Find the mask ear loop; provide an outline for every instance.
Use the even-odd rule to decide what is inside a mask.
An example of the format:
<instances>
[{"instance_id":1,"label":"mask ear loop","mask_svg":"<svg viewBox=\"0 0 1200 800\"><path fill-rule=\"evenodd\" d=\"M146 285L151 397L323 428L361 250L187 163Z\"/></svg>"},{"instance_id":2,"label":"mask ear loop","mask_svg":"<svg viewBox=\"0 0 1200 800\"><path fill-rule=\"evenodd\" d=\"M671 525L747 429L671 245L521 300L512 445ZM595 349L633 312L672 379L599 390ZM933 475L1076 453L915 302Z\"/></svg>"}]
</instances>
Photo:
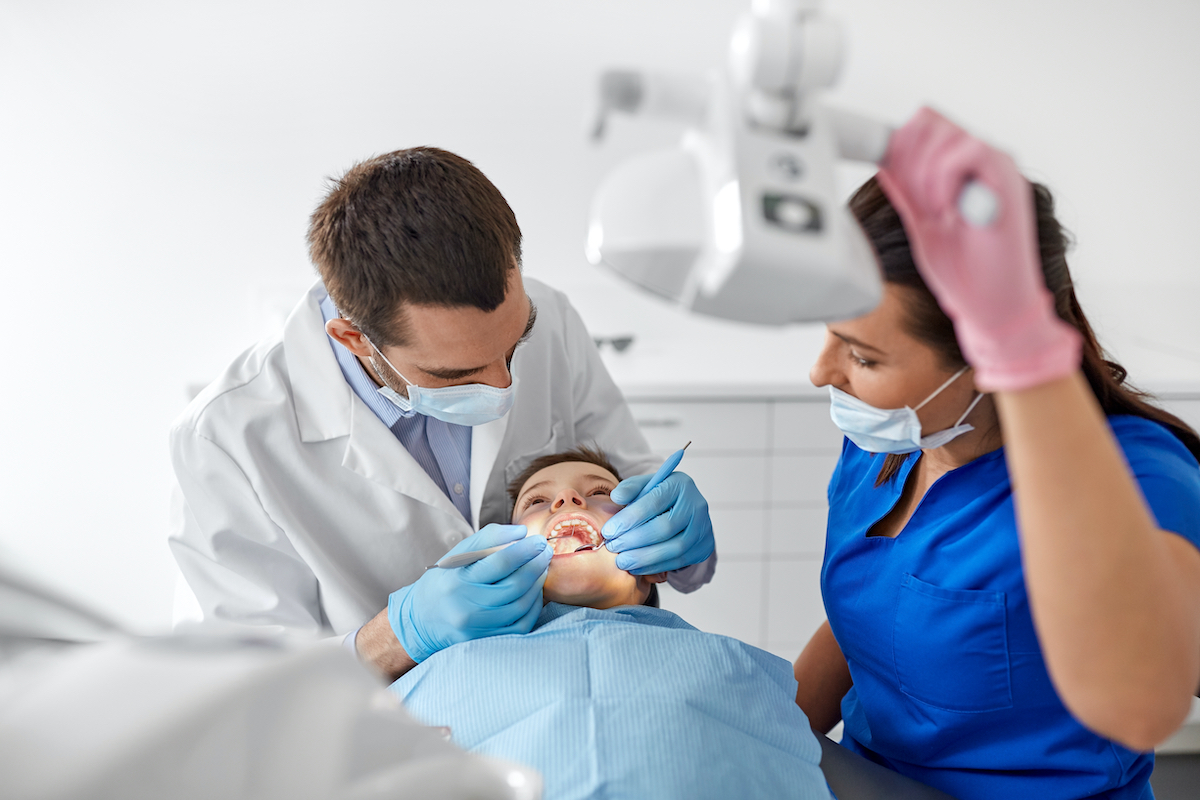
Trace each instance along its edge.
<instances>
[{"instance_id":1,"label":"mask ear loop","mask_svg":"<svg viewBox=\"0 0 1200 800\"><path fill-rule=\"evenodd\" d=\"M967 417L983 398L985 394L977 392L975 399L970 404L964 413L960 417L953 427L959 427Z\"/></svg>"},{"instance_id":2,"label":"mask ear loop","mask_svg":"<svg viewBox=\"0 0 1200 800\"><path fill-rule=\"evenodd\" d=\"M970 369L969 365L964 367L944 383L932 394L924 401L915 408L914 411L919 410ZM984 397L983 393L977 392L976 396L956 422L954 426L955 428L962 424L967 417Z\"/></svg>"},{"instance_id":3,"label":"mask ear loop","mask_svg":"<svg viewBox=\"0 0 1200 800\"><path fill-rule=\"evenodd\" d=\"M411 387L415 385L396 369L381 351L362 330L360 326L351 319L342 315L334 302L333 311L337 314L351 323L369 345L398 376L405 382L406 386ZM394 390L388 383L373 356L367 356L368 360L379 377L387 388Z\"/></svg>"},{"instance_id":4,"label":"mask ear loop","mask_svg":"<svg viewBox=\"0 0 1200 800\"><path fill-rule=\"evenodd\" d=\"M970 369L969 364L961 369L941 385L936 390L917 406L912 411L918 411L935 398L943 391Z\"/></svg>"},{"instance_id":5,"label":"mask ear loop","mask_svg":"<svg viewBox=\"0 0 1200 800\"><path fill-rule=\"evenodd\" d=\"M387 365L393 371L404 381L407 387L414 387L417 386L410 381L396 368L391 363L377 346L375 346L368 336L359 329L358 330L363 338ZM374 360L374 356L368 356L368 359L381 379L383 378L382 372ZM388 382L384 380L386 386Z\"/></svg>"}]
</instances>

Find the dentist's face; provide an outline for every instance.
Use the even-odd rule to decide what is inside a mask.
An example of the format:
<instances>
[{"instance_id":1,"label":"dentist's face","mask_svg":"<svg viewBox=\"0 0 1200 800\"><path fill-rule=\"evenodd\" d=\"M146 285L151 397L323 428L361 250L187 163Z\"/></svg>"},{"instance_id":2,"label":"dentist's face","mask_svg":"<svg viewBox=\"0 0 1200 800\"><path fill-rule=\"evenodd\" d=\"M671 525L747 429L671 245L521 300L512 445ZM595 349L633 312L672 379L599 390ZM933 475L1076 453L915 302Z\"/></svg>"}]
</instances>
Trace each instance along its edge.
<instances>
[{"instance_id":1,"label":"dentist's face","mask_svg":"<svg viewBox=\"0 0 1200 800\"><path fill-rule=\"evenodd\" d=\"M428 389L469 384L483 384L505 389L511 384L510 364L517 348L531 336L536 318L536 309L525 291L520 270L514 267L510 272L504 301L492 312L467 306L407 305L403 311L409 340L402 346L382 345L382 354L396 369L391 368L380 359L365 336L347 318L332 319L326 325L326 331L337 341L357 356L377 383L388 386L401 395L407 396L407 385L397 371L414 384Z\"/></svg>"},{"instance_id":2,"label":"dentist's face","mask_svg":"<svg viewBox=\"0 0 1200 800\"><path fill-rule=\"evenodd\" d=\"M616 568L616 555L605 548L600 532L604 523L620 509L608 496L619 481L606 469L587 462L564 462L543 469L531 476L522 488L515 505L512 522L527 526L530 535L540 534L547 537L554 551L543 593L546 601L598 608L640 604L645 601L651 584L665 579L665 574L639 577Z\"/></svg>"}]
</instances>

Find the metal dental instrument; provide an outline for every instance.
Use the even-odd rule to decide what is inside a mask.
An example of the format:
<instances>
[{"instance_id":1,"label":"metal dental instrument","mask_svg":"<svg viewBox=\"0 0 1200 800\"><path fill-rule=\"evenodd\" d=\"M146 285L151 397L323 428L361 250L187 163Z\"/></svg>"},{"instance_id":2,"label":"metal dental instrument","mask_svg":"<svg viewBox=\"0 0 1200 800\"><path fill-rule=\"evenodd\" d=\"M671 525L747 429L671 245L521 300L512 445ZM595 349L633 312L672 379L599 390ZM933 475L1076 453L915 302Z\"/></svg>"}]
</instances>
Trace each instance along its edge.
<instances>
[{"instance_id":1,"label":"metal dental instrument","mask_svg":"<svg viewBox=\"0 0 1200 800\"><path fill-rule=\"evenodd\" d=\"M673 453L668 457L629 505L633 504L645 497L655 488L659 485L678 467L686 450L693 441L688 440L684 447Z\"/></svg>"},{"instance_id":2,"label":"metal dental instrument","mask_svg":"<svg viewBox=\"0 0 1200 800\"><path fill-rule=\"evenodd\" d=\"M689 441L684 447L669 456L630 504L631 505L646 496L659 485L677 468L683 457L685 450L693 442Z\"/></svg>"},{"instance_id":3,"label":"metal dental instrument","mask_svg":"<svg viewBox=\"0 0 1200 800\"><path fill-rule=\"evenodd\" d=\"M484 549L445 556L433 565L427 566L426 570L435 568L450 569L470 565L492 554L504 549L521 540L516 541Z\"/></svg>"},{"instance_id":4,"label":"metal dental instrument","mask_svg":"<svg viewBox=\"0 0 1200 800\"><path fill-rule=\"evenodd\" d=\"M450 569L470 565L512 545L516 541L484 549L445 556L433 565L427 566L426 570L435 568ZM633 502L641 499L662 482L681 462L684 452L692 442L690 440L685 446L668 457L636 497ZM563 537L557 536L548 537L548 541Z\"/></svg>"}]
</instances>

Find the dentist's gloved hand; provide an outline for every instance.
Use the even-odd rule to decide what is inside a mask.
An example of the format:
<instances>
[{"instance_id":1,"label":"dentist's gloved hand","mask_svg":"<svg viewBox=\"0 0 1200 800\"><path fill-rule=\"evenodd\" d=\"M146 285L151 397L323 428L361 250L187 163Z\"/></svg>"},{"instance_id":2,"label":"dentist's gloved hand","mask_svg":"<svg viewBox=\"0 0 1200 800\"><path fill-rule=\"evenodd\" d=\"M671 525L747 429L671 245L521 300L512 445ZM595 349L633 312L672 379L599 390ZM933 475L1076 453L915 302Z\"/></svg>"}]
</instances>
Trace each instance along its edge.
<instances>
[{"instance_id":1,"label":"dentist's gloved hand","mask_svg":"<svg viewBox=\"0 0 1200 800\"><path fill-rule=\"evenodd\" d=\"M619 554L616 566L635 575L647 575L680 569L704 561L714 552L715 542L707 502L689 476L680 472L673 472L643 499L632 502L652 476L648 475L635 476L621 482L610 495L613 502L622 505L631 503L608 520L602 530L608 550Z\"/></svg>"},{"instance_id":2,"label":"dentist's gloved hand","mask_svg":"<svg viewBox=\"0 0 1200 800\"><path fill-rule=\"evenodd\" d=\"M490 524L452 548L448 554L479 550L513 541L517 543L465 567L449 569L430 569L413 584L390 594L387 615L393 631L410 658L419 663L441 649L460 642L501 634L530 632L543 607L542 589L553 552L544 536L527 536L526 526Z\"/></svg>"},{"instance_id":3,"label":"dentist's gloved hand","mask_svg":"<svg viewBox=\"0 0 1200 800\"><path fill-rule=\"evenodd\" d=\"M1081 363L1081 337L1076 330L1058 317L1042 273L1032 189L1010 157L975 138L926 107L892 136L878 180L903 221L919 272L954 325L965 359L975 368L975 383L983 391L1009 391L1029 388L1073 373ZM976 227L963 219L957 207L958 196L970 178L983 183L997 195L1000 209L994 222Z\"/></svg>"}]
</instances>

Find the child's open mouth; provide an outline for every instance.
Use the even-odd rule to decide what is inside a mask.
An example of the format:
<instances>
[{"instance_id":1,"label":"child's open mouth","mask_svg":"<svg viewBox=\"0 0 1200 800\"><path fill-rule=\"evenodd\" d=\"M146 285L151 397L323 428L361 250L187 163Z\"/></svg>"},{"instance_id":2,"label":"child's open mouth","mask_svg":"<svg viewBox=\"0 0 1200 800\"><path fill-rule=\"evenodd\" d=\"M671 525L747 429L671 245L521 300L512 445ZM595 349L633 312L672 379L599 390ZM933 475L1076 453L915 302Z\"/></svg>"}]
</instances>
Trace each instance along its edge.
<instances>
[{"instance_id":1,"label":"child's open mouth","mask_svg":"<svg viewBox=\"0 0 1200 800\"><path fill-rule=\"evenodd\" d=\"M557 523L547 537L555 556L566 555L572 555L577 553L594 551L603 545L603 538L600 532L586 519L579 517L571 517Z\"/></svg>"}]
</instances>

